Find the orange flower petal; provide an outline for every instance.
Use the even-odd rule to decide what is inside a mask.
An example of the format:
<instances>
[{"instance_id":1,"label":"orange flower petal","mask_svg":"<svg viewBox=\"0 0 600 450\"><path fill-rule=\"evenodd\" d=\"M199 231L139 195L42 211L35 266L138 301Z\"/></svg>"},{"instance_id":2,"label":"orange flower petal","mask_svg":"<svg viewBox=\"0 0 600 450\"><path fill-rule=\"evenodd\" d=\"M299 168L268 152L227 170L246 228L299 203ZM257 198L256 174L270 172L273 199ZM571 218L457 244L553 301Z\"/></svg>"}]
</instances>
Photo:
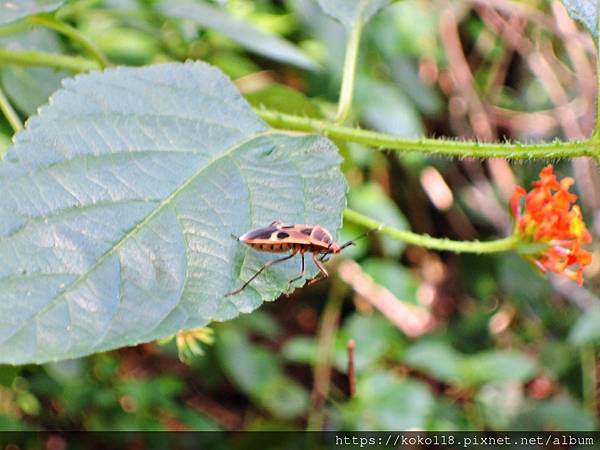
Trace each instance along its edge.
<instances>
[{"instance_id":1,"label":"orange flower petal","mask_svg":"<svg viewBox=\"0 0 600 450\"><path fill-rule=\"evenodd\" d=\"M515 189L510 204L516 222L515 231L524 241L548 243L548 247L539 254L528 257L544 272L549 271L561 274L581 284L583 283L583 269L591 263L591 253L581 248L582 244L590 243L592 238L584 222L580 208L575 203L578 196L568 191L575 181L568 176L558 181L550 164L542 169L539 180L533 183L533 189L528 192L519 186Z\"/></svg>"}]
</instances>

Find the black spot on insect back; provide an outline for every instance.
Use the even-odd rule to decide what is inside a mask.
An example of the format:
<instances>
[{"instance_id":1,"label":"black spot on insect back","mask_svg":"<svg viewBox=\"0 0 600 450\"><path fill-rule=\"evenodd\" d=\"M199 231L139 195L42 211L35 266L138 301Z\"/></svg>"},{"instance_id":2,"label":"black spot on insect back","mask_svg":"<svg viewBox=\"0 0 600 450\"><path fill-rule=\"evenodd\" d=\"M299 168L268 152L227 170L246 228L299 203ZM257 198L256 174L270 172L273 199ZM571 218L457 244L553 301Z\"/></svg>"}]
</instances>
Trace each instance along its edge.
<instances>
[{"instance_id":1,"label":"black spot on insect back","mask_svg":"<svg viewBox=\"0 0 600 450\"><path fill-rule=\"evenodd\" d=\"M268 239L271 237L272 233L276 231L277 229L273 227L263 227L265 228L260 228L247 233L240 237L243 240L264 239Z\"/></svg>"},{"instance_id":2,"label":"black spot on insect back","mask_svg":"<svg viewBox=\"0 0 600 450\"><path fill-rule=\"evenodd\" d=\"M305 228L301 230L301 233L306 235L309 236L311 235L312 229L313 228Z\"/></svg>"},{"instance_id":3,"label":"black spot on insect back","mask_svg":"<svg viewBox=\"0 0 600 450\"><path fill-rule=\"evenodd\" d=\"M289 234L285 232L282 231L282 232L277 233L277 238L280 239L284 239L289 237Z\"/></svg>"}]
</instances>

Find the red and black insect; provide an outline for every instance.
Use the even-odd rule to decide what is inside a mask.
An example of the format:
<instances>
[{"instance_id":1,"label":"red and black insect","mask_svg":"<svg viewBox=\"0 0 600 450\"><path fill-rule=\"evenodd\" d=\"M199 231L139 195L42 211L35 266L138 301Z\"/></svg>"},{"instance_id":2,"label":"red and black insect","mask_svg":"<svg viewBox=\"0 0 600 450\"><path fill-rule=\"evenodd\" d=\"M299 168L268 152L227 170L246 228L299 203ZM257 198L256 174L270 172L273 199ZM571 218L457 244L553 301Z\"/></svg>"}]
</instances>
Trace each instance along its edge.
<instances>
[{"instance_id":1,"label":"red and black insect","mask_svg":"<svg viewBox=\"0 0 600 450\"><path fill-rule=\"evenodd\" d=\"M353 240L349 241L342 245L335 243L330 232L320 225L305 225L301 224L287 225L280 221L274 221L270 225L250 231L235 239L259 251L281 253L290 251L290 255L267 262L248 280L240 288L224 295L231 296L241 292L261 273L270 266L290 259L299 254L301 258L301 271L300 275L290 280L288 286L304 276L305 268L304 254L309 251L312 255L312 259L320 272L320 276L310 281L309 284L328 277L328 273L323 264L332 254L336 254L345 248L353 244Z\"/></svg>"}]
</instances>

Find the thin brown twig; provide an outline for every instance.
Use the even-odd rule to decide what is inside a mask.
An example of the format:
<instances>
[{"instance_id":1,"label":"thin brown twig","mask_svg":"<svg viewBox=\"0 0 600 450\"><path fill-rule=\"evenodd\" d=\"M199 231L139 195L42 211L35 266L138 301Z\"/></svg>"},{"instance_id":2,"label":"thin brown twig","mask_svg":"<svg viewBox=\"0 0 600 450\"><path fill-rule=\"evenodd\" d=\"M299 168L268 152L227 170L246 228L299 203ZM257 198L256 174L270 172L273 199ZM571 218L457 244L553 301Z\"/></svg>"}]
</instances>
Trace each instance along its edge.
<instances>
[{"instance_id":1,"label":"thin brown twig","mask_svg":"<svg viewBox=\"0 0 600 450\"><path fill-rule=\"evenodd\" d=\"M322 410L323 405L329 394L331 379L331 368L335 338L338 330L340 316L346 288L337 277L333 277L328 299L321 320L319 330L317 356L314 368L314 377L312 394L313 406L309 414L307 425L307 431L317 431L321 430L323 426L324 416Z\"/></svg>"},{"instance_id":2,"label":"thin brown twig","mask_svg":"<svg viewBox=\"0 0 600 450\"><path fill-rule=\"evenodd\" d=\"M443 46L448 57L449 67L450 72L454 81L454 86L457 93L466 104L469 117L469 122L474 133L478 138L489 141L493 140L496 134L494 127L489 118L483 103L475 87L474 78L464 54L464 50L461 43L458 30L458 26L457 13L454 8L448 8L441 14L440 25L440 34Z\"/></svg>"},{"instance_id":3,"label":"thin brown twig","mask_svg":"<svg viewBox=\"0 0 600 450\"><path fill-rule=\"evenodd\" d=\"M387 289L375 283L373 279L363 271L361 267L355 262L351 260L346 260L341 263L338 268L338 274L341 279L352 287L357 294L378 310L409 337L418 337L430 331L435 327L436 323L432 315L426 309L400 300Z\"/></svg>"},{"instance_id":4,"label":"thin brown twig","mask_svg":"<svg viewBox=\"0 0 600 450\"><path fill-rule=\"evenodd\" d=\"M354 357L355 341L352 339L350 339L347 344L347 350L348 366L347 370L349 387L349 394L352 399L356 394L356 375L355 370Z\"/></svg>"}]
</instances>

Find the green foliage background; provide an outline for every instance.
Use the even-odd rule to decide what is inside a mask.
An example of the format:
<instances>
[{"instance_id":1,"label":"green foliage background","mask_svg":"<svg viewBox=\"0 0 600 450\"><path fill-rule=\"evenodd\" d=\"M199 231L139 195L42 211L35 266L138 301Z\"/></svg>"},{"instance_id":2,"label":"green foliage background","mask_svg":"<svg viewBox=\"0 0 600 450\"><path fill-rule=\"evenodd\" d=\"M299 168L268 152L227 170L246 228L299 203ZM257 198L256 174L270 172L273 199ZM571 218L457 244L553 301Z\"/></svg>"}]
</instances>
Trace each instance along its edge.
<instances>
[{"instance_id":1,"label":"green foliage background","mask_svg":"<svg viewBox=\"0 0 600 450\"><path fill-rule=\"evenodd\" d=\"M306 288L232 321L214 324L215 344L203 346L205 354L186 364L179 361L174 342L163 345L152 343L43 366L0 367L0 429L170 430L407 429L444 430L597 429L596 350L600 322L597 267L592 267L585 288L543 277L515 254L459 255L425 250L375 235L348 250L344 257L358 261L361 270L390 292L403 307L426 312L436 325L411 336L402 326L403 316L384 315L335 275L330 282ZM521 2L516 14L474 3L408 0L391 3L364 28L350 120L363 127L408 138L425 135L491 140L543 141L581 139L594 132L595 90L592 37L571 22L562 7L542 1ZM325 15L313 0L200 2L196 3L120 0L66 1L55 17L73 26L116 65L142 66L170 61L203 60L223 70L259 112L264 108L317 119L334 118L344 62L346 34L342 26ZM511 165L504 161L457 160L379 152L358 144L337 142L344 161L342 168L350 186L348 206L392 226L455 239L491 239L511 232L507 201L515 182L528 187L545 162ZM22 120L34 114L69 73L46 67L29 67L6 60L0 51L0 84ZM53 30L11 17L0 30L0 48L47 51L78 58L90 55L81 43ZM598 172L592 161L556 161L557 172L574 175L590 229L597 229L599 203ZM427 190L429 173L452 193L452 204L443 208ZM346 345L355 340L356 395L349 396ZM520 42L513 42L496 26L508 23L523 30ZM0 147L7 149L13 132L4 118L0 124ZM348 223L341 231L340 242L355 236L362 230ZM575 114L573 122L563 121L565 111ZM573 1L568 6L588 18Z\"/></svg>"}]
</instances>

